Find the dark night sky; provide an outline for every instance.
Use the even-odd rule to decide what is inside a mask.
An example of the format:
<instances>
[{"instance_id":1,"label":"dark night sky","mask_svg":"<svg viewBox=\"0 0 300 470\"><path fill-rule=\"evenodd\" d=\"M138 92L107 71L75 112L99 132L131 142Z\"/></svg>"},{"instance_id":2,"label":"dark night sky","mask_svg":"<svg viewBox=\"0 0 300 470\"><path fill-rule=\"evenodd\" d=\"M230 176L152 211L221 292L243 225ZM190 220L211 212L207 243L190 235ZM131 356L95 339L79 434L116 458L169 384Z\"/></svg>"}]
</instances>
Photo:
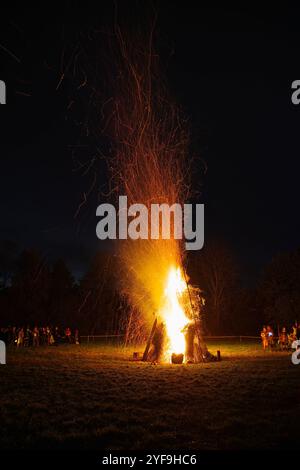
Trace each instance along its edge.
<instances>
[{"instance_id":1,"label":"dark night sky","mask_svg":"<svg viewBox=\"0 0 300 470\"><path fill-rule=\"evenodd\" d=\"M202 201L206 204L206 239L222 238L232 245L241 263L244 279L252 279L272 256L280 251L293 249L299 246L298 204L299 200L300 108L291 103L291 82L300 78L300 35L297 21L300 11L286 9L269 12L235 9L204 10L198 7L198 2L180 2L160 1L158 5L158 25L162 46L174 49L167 70L169 88L190 119L193 147L207 163L208 170L204 181ZM0 239L14 239L22 247L37 246L50 260L64 255L75 274L80 275L90 257L101 246L95 235L96 220L95 215L96 201L92 199L76 221L73 216L90 181L72 170L71 146L78 142L77 129L66 119L68 100L68 82L56 91L60 73L58 66L63 45L73 39L74 33L85 32L96 25L111 25L113 12L112 2L100 2L91 11L83 2L81 7L67 2L56 7L51 1L50 6L11 8L1 20L0 43L19 58L19 63L0 46L0 78L7 83L8 105L0 107L0 211ZM137 9L133 1L128 8L132 21L138 21ZM20 90L31 96L22 96Z\"/></svg>"}]
</instances>

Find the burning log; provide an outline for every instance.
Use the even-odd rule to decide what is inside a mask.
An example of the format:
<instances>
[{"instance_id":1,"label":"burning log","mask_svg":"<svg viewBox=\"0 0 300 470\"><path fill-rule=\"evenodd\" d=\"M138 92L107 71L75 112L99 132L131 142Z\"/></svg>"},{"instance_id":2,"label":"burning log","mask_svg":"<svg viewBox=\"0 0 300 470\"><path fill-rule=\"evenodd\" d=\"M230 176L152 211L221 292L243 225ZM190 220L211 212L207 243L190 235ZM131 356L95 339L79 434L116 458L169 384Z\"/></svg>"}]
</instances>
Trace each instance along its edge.
<instances>
[{"instance_id":1,"label":"burning log","mask_svg":"<svg viewBox=\"0 0 300 470\"><path fill-rule=\"evenodd\" d=\"M192 363L195 361L194 352L195 346L194 348L195 332L195 325L192 323L187 326L185 335L186 345L185 356L187 364L188 363Z\"/></svg>"},{"instance_id":2,"label":"burning log","mask_svg":"<svg viewBox=\"0 0 300 470\"><path fill-rule=\"evenodd\" d=\"M142 359L141 354L140 352L133 352L133 360L136 361L140 361Z\"/></svg>"},{"instance_id":3,"label":"burning log","mask_svg":"<svg viewBox=\"0 0 300 470\"><path fill-rule=\"evenodd\" d=\"M166 331L165 324L162 322L157 325L157 319L156 322L152 329L146 348L144 355L146 358L143 360L148 360L154 363L159 362L162 360L163 355L165 347L166 335ZM145 355L148 345L150 339L150 344L148 349L147 356Z\"/></svg>"},{"instance_id":4,"label":"burning log","mask_svg":"<svg viewBox=\"0 0 300 470\"><path fill-rule=\"evenodd\" d=\"M143 356L143 361L147 361L148 359L148 355L152 340L156 329L157 323L157 318L155 318L150 334L147 342L145 350Z\"/></svg>"},{"instance_id":5,"label":"burning log","mask_svg":"<svg viewBox=\"0 0 300 470\"><path fill-rule=\"evenodd\" d=\"M174 364L182 364L183 362L184 356L183 354L179 354L173 353L171 357L171 362Z\"/></svg>"},{"instance_id":6,"label":"burning log","mask_svg":"<svg viewBox=\"0 0 300 470\"><path fill-rule=\"evenodd\" d=\"M186 363L195 363L204 362L208 352L207 348L202 336L200 328L200 324L199 320L195 320L186 326L185 333L186 346L185 353Z\"/></svg>"},{"instance_id":7,"label":"burning log","mask_svg":"<svg viewBox=\"0 0 300 470\"><path fill-rule=\"evenodd\" d=\"M159 362L164 359L168 362L179 364L184 362L189 363L194 363L205 362L215 360L214 356L210 354L208 350L202 335L202 323L199 314L201 299L199 295L199 289L191 288L191 293L187 281L182 278L180 270L171 270L165 291L165 306L159 313L160 317L165 321L159 323L156 317L150 333L143 356L143 361Z\"/></svg>"}]
</instances>

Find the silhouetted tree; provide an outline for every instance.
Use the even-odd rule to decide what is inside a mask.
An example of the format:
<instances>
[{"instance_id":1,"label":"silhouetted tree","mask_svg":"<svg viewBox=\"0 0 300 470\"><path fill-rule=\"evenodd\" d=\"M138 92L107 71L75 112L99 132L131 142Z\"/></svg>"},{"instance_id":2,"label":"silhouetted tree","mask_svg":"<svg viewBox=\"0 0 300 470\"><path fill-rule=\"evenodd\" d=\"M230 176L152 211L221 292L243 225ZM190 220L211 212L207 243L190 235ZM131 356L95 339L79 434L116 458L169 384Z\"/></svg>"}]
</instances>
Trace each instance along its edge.
<instances>
[{"instance_id":1,"label":"silhouetted tree","mask_svg":"<svg viewBox=\"0 0 300 470\"><path fill-rule=\"evenodd\" d=\"M50 273L46 262L35 250L26 250L21 253L16 262L16 271L12 279L12 285L10 291L11 300L14 306L15 316L16 322L20 319L25 322L31 323L36 321L45 322L49 322L49 301Z\"/></svg>"},{"instance_id":2,"label":"silhouetted tree","mask_svg":"<svg viewBox=\"0 0 300 470\"><path fill-rule=\"evenodd\" d=\"M208 244L192 259L191 268L192 277L203 291L206 299L206 323L210 332L215 333L225 332L227 323L232 315L232 307L234 303L238 288L237 264L229 248L221 242L213 242Z\"/></svg>"},{"instance_id":3,"label":"silhouetted tree","mask_svg":"<svg viewBox=\"0 0 300 470\"><path fill-rule=\"evenodd\" d=\"M55 262L51 274L50 299L50 312L51 322L54 322L60 325L72 325L76 326L76 320L75 316L76 308L75 290L73 289L74 285L74 279L62 258Z\"/></svg>"},{"instance_id":4,"label":"silhouetted tree","mask_svg":"<svg viewBox=\"0 0 300 470\"><path fill-rule=\"evenodd\" d=\"M226 328L223 329L226 334L237 335L243 334L246 335L257 335L262 325L262 310L256 294L256 289L252 288L237 287L234 291L229 303L228 311L226 317Z\"/></svg>"},{"instance_id":5,"label":"silhouetted tree","mask_svg":"<svg viewBox=\"0 0 300 470\"><path fill-rule=\"evenodd\" d=\"M115 278L116 268L113 255L100 252L95 255L92 261L89 269L80 284L80 304L78 310L79 316L84 319L86 326L91 333L95 332L114 332L118 327L118 298L115 287Z\"/></svg>"},{"instance_id":6,"label":"silhouetted tree","mask_svg":"<svg viewBox=\"0 0 300 470\"><path fill-rule=\"evenodd\" d=\"M259 296L261 300L264 314L264 318L266 322L276 323L282 325L291 325L295 320L300 319L300 249L293 252L278 254L266 268L263 274L261 282L259 286Z\"/></svg>"},{"instance_id":7,"label":"silhouetted tree","mask_svg":"<svg viewBox=\"0 0 300 470\"><path fill-rule=\"evenodd\" d=\"M0 289L7 287L8 283L11 279L13 273L16 266L15 266L17 254L17 246L15 242L8 240L2 240L0 243Z\"/></svg>"}]
</instances>

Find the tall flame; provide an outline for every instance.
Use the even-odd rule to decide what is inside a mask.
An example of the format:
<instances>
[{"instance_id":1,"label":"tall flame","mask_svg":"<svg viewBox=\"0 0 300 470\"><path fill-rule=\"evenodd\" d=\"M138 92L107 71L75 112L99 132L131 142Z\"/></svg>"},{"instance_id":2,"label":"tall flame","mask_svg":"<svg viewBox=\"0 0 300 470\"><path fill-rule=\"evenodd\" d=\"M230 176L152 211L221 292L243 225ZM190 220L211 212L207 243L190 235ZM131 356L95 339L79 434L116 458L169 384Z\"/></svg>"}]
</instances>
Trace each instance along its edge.
<instances>
[{"instance_id":1,"label":"tall flame","mask_svg":"<svg viewBox=\"0 0 300 470\"><path fill-rule=\"evenodd\" d=\"M113 82L113 96L101 110L104 117L108 113L104 127L114 142L110 161L111 179L111 190L116 196L127 195L129 205L142 202L149 210L152 203L172 205L176 203L184 204L190 192L189 166L186 161L189 143L189 134L186 120L172 100L166 88L159 64L159 59L153 48L153 28L146 34L141 29L134 41L121 32L120 28L116 25L115 33L117 46L113 53L116 67L111 74L116 78ZM137 324L141 323L141 332L150 330L155 317L160 317L166 326L171 352L184 352L184 337L182 329L188 321L180 304L180 296L186 287L183 280L181 267L184 256L183 241L175 238L173 232L170 239L163 239L161 233L159 239L122 240L118 247L119 258L121 262L120 283L120 290L127 298L133 311L128 328L128 336L134 338ZM160 219L159 226L161 232L162 223Z\"/></svg>"},{"instance_id":2,"label":"tall flame","mask_svg":"<svg viewBox=\"0 0 300 470\"><path fill-rule=\"evenodd\" d=\"M173 353L180 354L180 353L184 354L185 350L185 339L183 329L189 323L189 319L186 316L184 310L181 305L180 300L182 295L187 288L185 280L183 278L182 272L180 268L173 267L169 270L165 291L165 305L161 313L166 325L166 330L169 342L167 353L169 357Z\"/></svg>"}]
</instances>

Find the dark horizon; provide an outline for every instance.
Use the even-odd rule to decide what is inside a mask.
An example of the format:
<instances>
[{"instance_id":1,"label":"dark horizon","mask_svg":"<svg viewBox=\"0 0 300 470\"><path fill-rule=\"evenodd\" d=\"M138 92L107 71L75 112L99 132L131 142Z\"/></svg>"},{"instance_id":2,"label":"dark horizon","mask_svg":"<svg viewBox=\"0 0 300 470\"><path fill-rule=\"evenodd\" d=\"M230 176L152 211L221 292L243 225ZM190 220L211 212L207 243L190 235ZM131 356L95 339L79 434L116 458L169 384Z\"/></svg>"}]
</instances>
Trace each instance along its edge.
<instances>
[{"instance_id":1,"label":"dark horizon","mask_svg":"<svg viewBox=\"0 0 300 470\"><path fill-rule=\"evenodd\" d=\"M297 137L300 109L291 102L291 83L299 77L297 51L300 34L295 32L297 15L294 9L272 10L272 16L241 9L202 9L192 2L184 10L179 3L166 1L157 7L157 28L160 38L159 47L162 61L168 60L167 81L171 92L189 120L191 132L191 152L205 162L207 173L202 177L203 162L196 162L194 189L201 193L197 201L205 204L205 240L221 239L231 246L240 264L243 282L253 285L262 269L278 252L294 250L299 247L297 209L300 193L298 182L300 144ZM100 29L112 27L114 7L105 1L87 13L67 2L56 12L51 5L26 9L8 10L0 36L1 79L6 80L8 105L0 107L1 130L1 158L0 195L2 220L0 225L1 239L15 240L21 248L36 247L51 261L63 256L77 279L86 271L89 262L97 250L107 250L107 245L98 241L95 233L97 196L93 195L83 207L78 217L74 218L83 194L91 183L91 176L81 176L72 161L72 148L78 144L79 128L74 125L67 109L73 84L66 77L56 91L61 75L60 62L62 50L74 42L81 32L85 34L99 23ZM138 2L130 2L131 22L138 22L142 9ZM100 166L97 184L105 183L107 176ZM93 150L92 144L87 150L86 159ZM126 9L123 5L118 14L123 14Z\"/></svg>"}]
</instances>

